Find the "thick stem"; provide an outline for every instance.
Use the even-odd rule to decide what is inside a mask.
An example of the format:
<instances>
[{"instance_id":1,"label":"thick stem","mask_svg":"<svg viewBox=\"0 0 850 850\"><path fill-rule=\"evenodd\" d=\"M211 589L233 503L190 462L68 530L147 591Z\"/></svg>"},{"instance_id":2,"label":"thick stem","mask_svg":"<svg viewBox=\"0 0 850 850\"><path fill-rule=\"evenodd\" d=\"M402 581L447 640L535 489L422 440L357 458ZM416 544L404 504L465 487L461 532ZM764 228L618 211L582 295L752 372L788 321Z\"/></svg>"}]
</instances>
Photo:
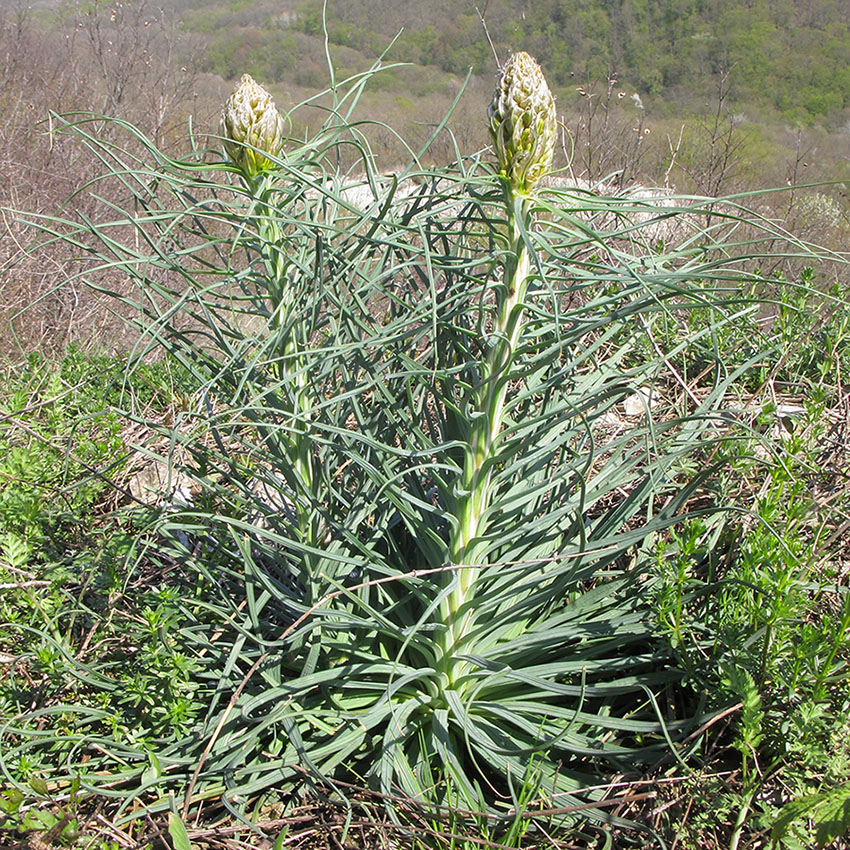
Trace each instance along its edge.
<instances>
[{"instance_id":1,"label":"thick stem","mask_svg":"<svg viewBox=\"0 0 850 850\"><path fill-rule=\"evenodd\" d=\"M318 518L313 508L315 477L313 446L308 429L314 401L305 370L304 358L301 356L295 327L291 324L292 295L288 278L288 263L284 249L283 238L277 219L269 203L269 184L263 184L259 189L259 234L262 244L268 287L268 301L272 331L278 335L278 363L279 377L283 385L291 387L292 404L285 412L288 416L284 444L287 464L297 480L293 495L295 520L302 543L314 548L318 543L321 535ZM309 557L305 555L305 571L311 575Z\"/></svg>"},{"instance_id":2,"label":"thick stem","mask_svg":"<svg viewBox=\"0 0 850 850\"><path fill-rule=\"evenodd\" d=\"M524 197L517 204L512 189L506 188L506 197L509 213L510 253L504 269L504 280L499 292L489 351L480 366L480 379L472 401L469 440L456 508L456 523L452 528L449 544L449 564L461 569L447 571L447 581L451 582L451 591L440 607L445 628L442 635L442 667L450 683L455 682L463 672L463 666L454 660L474 625L475 613L472 603L475 585L484 565L484 547L481 543L492 493L492 474L497 442L501 431L509 381L517 345L521 336L530 265L530 259L522 225L527 225L530 217L530 199Z\"/></svg>"},{"instance_id":3,"label":"thick stem","mask_svg":"<svg viewBox=\"0 0 850 850\"><path fill-rule=\"evenodd\" d=\"M299 355L295 340L289 339L285 347L284 354L285 359L283 368L291 370L288 376L294 388L293 398L294 404L291 412L289 444L291 452L290 464L303 490L300 494L296 493L296 515L303 542L310 546L315 546L319 540L318 516L313 508L313 501L315 480L314 469L313 443L309 432L312 407L312 398L302 360Z\"/></svg>"}]
</instances>

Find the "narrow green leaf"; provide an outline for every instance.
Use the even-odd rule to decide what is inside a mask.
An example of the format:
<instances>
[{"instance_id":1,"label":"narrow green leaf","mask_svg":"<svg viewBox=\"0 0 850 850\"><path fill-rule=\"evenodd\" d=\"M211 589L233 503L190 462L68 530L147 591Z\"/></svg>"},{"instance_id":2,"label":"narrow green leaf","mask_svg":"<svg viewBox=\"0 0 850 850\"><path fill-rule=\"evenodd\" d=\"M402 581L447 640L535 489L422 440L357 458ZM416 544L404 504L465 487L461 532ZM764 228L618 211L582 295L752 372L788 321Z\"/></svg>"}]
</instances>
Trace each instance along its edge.
<instances>
[{"instance_id":1,"label":"narrow green leaf","mask_svg":"<svg viewBox=\"0 0 850 850\"><path fill-rule=\"evenodd\" d=\"M192 847L185 824L177 812L172 810L168 814L168 831L173 843L173 850L192 850Z\"/></svg>"}]
</instances>

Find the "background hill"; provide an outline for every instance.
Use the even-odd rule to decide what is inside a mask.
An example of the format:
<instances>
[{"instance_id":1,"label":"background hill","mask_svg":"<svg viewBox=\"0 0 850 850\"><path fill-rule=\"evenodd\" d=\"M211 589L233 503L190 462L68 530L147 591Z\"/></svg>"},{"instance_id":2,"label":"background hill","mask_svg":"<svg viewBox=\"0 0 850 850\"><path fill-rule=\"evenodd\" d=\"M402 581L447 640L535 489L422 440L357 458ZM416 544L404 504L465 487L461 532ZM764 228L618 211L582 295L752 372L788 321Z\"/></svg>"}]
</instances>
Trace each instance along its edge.
<instances>
[{"instance_id":1,"label":"background hill","mask_svg":"<svg viewBox=\"0 0 850 850\"><path fill-rule=\"evenodd\" d=\"M88 152L69 138L50 133L49 112L95 112L131 121L167 150L184 151L189 118L201 144L218 129L220 106L242 73L249 72L272 91L281 110L293 110L292 135L304 135L325 119L327 98L316 97L329 83L328 54L338 81L380 65L360 99L356 116L382 168L389 170L407 157L401 138L418 150L458 98L449 127L428 150L437 165L488 146L486 113L499 60L522 48L537 56L553 89L564 131L556 165L590 184L663 186L678 192L714 196L768 187L832 181L830 185L774 196L766 212L800 236L843 247L850 225L843 181L850 179L850 0L732 2L728 0L481 0L373 0L329 0L323 23L322 0L37 0L0 3L0 206L54 211L99 171ZM23 262L5 285L0 316L16 316L16 305L37 303L45 309L38 332L64 340L64 329L86 327L70 289L53 287L53 272ZM19 261L27 233L13 225L0 242L0 265ZM78 195L74 203L84 213L89 201Z\"/></svg>"},{"instance_id":2,"label":"background hill","mask_svg":"<svg viewBox=\"0 0 850 850\"><path fill-rule=\"evenodd\" d=\"M578 80L605 78L612 72L665 114L689 113L716 90L721 73L732 72L735 99L804 125L821 120L836 126L847 120L850 101L850 3L843 0L794 3L763 0L616 0L610 3L587 0L492 0L486 3L404 2L339 0L330 6L333 19L329 34L332 42L368 53L381 52L390 36L402 32L390 55L460 75L471 65L475 73L487 74L494 65L475 7L484 13L492 40L502 58L512 50L527 49L545 66L549 80L557 86L570 87ZM317 35L321 28L321 0L306 0L286 25Z\"/></svg>"},{"instance_id":3,"label":"background hill","mask_svg":"<svg viewBox=\"0 0 850 850\"><path fill-rule=\"evenodd\" d=\"M496 0L452 2L445 0L331 0L326 8L329 49L340 78L364 71L379 57L410 66L389 68L371 83L363 105L371 117L401 129L440 119L470 70L473 76L453 126L464 141L487 144L480 117L489 97L498 58L503 61L513 50L526 49L540 61L577 143L591 111L602 107L607 117L660 135L656 153L643 160L642 180L657 181L669 166L670 146L664 139L683 128L696 142L698 119L715 115L739 128L740 182L784 180L787 152L816 150L833 178L850 141L850 0L614 0ZM98 76L116 75L117 67L145 79L144 88L177 87L177 80L150 81L150 73L132 73L134 62L180 67L193 74L191 96L182 111L212 117L232 81L247 71L273 89L283 107L290 107L328 84L321 0L176 0L113 2L106 0L40 0L35 6L6 13L5 38L25 14L47 35L73 42L76 53L93 52ZM116 108L116 98L105 97L105 107ZM129 49L144 40L148 52Z\"/></svg>"},{"instance_id":4,"label":"background hill","mask_svg":"<svg viewBox=\"0 0 850 850\"><path fill-rule=\"evenodd\" d=\"M326 9L330 52L342 75L362 71L378 56L412 65L388 70L375 80L364 104L371 116L395 125L439 120L470 68L473 76L453 126L465 144L487 144L480 115L488 100L496 67L494 51L502 62L511 51L524 49L536 56L543 66L578 149L577 169L593 180L625 168L630 179L652 182L674 178L678 188L706 193L803 179L844 178L850 127L850 1L820 0L796 3L785 0L616 0L494 0L451 3L444 0L332 0ZM274 86L285 104L324 86L327 80L321 0L199 3L170 0L183 32L199 39L198 69L230 81L246 70ZM700 175L707 145L718 144L725 131L724 145L735 141L734 167L722 174ZM680 157L673 174L667 170L681 132ZM609 151L607 157L585 156L586 149ZM602 119L607 137L596 137Z\"/></svg>"}]
</instances>

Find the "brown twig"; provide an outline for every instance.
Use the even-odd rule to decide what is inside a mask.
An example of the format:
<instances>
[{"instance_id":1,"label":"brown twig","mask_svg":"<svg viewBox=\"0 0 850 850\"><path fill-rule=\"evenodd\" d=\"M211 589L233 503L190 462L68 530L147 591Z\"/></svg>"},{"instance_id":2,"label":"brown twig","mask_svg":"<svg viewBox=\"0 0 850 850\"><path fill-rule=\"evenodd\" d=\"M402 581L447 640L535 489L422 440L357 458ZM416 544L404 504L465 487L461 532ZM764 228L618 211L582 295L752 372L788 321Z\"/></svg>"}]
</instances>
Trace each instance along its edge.
<instances>
[{"instance_id":1,"label":"brown twig","mask_svg":"<svg viewBox=\"0 0 850 850\"><path fill-rule=\"evenodd\" d=\"M495 59L497 68L501 70L502 66L492 39L487 26L485 18L488 2L484 4L484 10L482 13L476 5L475 10L478 16Z\"/></svg>"}]
</instances>

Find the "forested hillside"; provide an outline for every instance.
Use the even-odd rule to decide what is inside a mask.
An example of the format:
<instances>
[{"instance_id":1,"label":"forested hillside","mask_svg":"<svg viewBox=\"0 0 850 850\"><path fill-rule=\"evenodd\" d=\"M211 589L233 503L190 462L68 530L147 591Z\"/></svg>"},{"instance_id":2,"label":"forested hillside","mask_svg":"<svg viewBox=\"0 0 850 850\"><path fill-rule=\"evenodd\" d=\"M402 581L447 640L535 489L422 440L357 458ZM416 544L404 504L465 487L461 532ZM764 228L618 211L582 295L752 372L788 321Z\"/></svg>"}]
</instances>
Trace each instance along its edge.
<instances>
[{"instance_id":1,"label":"forested hillside","mask_svg":"<svg viewBox=\"0 0 850 850\"><path fill-rule=\"evenodd\" d=\"M331 43L374 55L382 53L395 35L401 33L389 56L461 75L472 65L475 73L491 73L495 63L478 14L480 9L501 58L511 50L524 49L538 57L554 85L562 87L615 72L629 87L666 103L668 114L695 110L716 88L717 75L728 70L734 83L734 100L781 114L784 120L804 124L822 120L836 127L847 119L850 105L850 6L848 0L634 0L498 0L452 3L442 0L335 0L328 4L328 26ZM272 35L275 29L286 28L315 36L322 32L322 0L307 0L296 7L237 2L217 5L215 13L200 8L187 18L186 26L208 31L247 25L259 27L260 31L242 50L249 62L265 63L264 55L274 45L280 74L295 70L300 45L294 33L281 45ZM236 73L220 40L206 56L211 70Z\"/></svg>"}]
</instances>

